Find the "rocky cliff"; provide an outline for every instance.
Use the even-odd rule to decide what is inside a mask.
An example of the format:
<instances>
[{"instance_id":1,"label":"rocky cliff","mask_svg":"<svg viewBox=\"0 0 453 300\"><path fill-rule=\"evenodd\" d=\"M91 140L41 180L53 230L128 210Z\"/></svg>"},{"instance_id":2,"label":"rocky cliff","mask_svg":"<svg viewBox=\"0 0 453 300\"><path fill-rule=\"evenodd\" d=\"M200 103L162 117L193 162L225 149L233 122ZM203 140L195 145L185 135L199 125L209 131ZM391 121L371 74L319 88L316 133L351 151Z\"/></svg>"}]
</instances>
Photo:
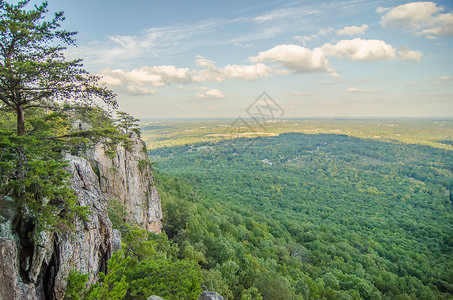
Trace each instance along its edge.
<instances>
[{"instance_id":1,"label":"rocky cliff","mask_svg":"<svg viewBox=\"0 0 453 300\"><path fill-rule=\"evenodd\" d=\"M128 220L150 231L161 232L161 212L160 199L154 184L154 178L143 148L145 143L134 137L132 148L128 151L119 145L115 157L110 159L105 155L102 145L97 145L86 159L69 155L65 156L69 163L68 171L72 173L72 187L78 197L78 204L89 207L92 212L88 221L76 221L75 232L72 236L60 234L42 233L40 245L32 245L12 232L11 200L4 197L0 201L4 206L0 220L0 300L21 299L63 299L66 287L66 278L72 269L90 274L90 282L95 281L97 273L105 270L107 261L110 257L115 246L115 233L107 214L108 199L117 199L126 206L128 213Z\"/></svg>"},{"instance_id":2,"label":"rocky cliff","mask_svg":"<svg viewBox=\"0 0 453 300\"><path fill-rule=\"evenodd\" d=\"M125 147L118 145L116 148L115 155L109 157L105 153L104 145L98 143L92 152L88 156L92 163L94 169L98 171L100 188L112 198L117 200L126 207L127 217L126 221L135 224L144 229L158 233L161 231L162 225L160 220L162 219L161 202L155 183L149 163L144 142L140 139L134 136L132 139L132 144L127 151Z\"/></svg>"}]
</instances>

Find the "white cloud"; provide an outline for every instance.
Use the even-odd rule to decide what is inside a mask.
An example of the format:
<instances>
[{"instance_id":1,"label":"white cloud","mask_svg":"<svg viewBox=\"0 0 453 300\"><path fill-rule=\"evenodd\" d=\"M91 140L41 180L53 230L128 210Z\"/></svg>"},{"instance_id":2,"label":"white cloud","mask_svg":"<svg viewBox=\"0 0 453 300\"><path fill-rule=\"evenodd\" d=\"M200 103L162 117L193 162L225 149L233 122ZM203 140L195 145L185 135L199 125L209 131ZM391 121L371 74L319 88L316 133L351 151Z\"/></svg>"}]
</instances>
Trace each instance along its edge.
<instances>
[{"instance_id":1,"label":"white cloud","mask_svg":"<svg viewBox=\"0 0 453 300\"><path fill-rule=\"evenodd\" d=\"M227 79L242 80L252 81L260 78L270 76L273 70L273 69L261 63L258 63L254 65L227 65L222 68L215 66L214 62L205 58L199 55L195 63L199 66L204 67L204 69L197 71L194 76L194 81L202 82L207 81L221 82Z\"/></svg>"},{"instance_id":2,"label":"white cloud","mask_svg":"<svg viewBox=\"0 0 453 300\"><path fill-rule=\"evenodd\" d=\"M417 50L413 51L411 50L406 46L401 46L398 51L397 53L401 60L406 61L412 61L420 63L423 53Z\"/></svg>"},{"instance_id":3,"label":"white cloud","mask_svg":"<svg viewBox=\"0 0 453 300\"><path fill-rule=\"evenodd\" d=\"M208 90L204 93L199 93L199 92L196 94L198 98L215 99L221 99L225 97L225 96L220 90L216 89L211 89L213 90Z\"/></svg>"},{"instance_id":4,"label":"white cloud","mask_svg":"<svg viewBox=\"0 0 453 300\"><path fill-rule=\"evenodd\" d=\"M306 46L306 42L311 40L313 38L310 36L297 36L299 35L295 36L294 35L293 39L298 41L302 43L305 47Z\"/></svg>"},{"instance_id":5,"label":"white cloud","mask_svg":"<svg viewBox=\"0 0 453 300\"><path fill-rule=\"evenodd\" d=\"M114 77L104 74L102 80L103 78L103 82L107 85L114 86L118 86L122 84L122 80L118 78ZM110 71L110 70L106 72L106 73Z\"/></svg>"},{"instance_id":6,"label":"white cloud","mask_svg":"<svg viewBox=\"0 0 453 300\"><path fill-rule=\"evenodd\" d=\"M190 69L186 68L177 68L173 66L165 65L163 66L156 66L150 67L146 66L134 69L130 71L122 69L117 69L113 70L107 69L102 70L101 74L104 78L107 84L115 85L115 86L127 83L133 83L139 85L151 84L156 87L160 87L166 84L177 83L187 83L192 81L192 75Z\"/></svg>"},{"instance_id":7,"label":"white cloud","mask_svg":"<svg viewBox=\"0 0 453 300\"><path fill-rule=\"evenodd\" d=\"M224 73L227 78L239 80L254 80L258 78L265 77L269 76L272 70L271 68L261 63L257 63L259 64L243 66L245 65L228 65L224 67Z\"/></svg>"},{"instance_id":8,"label":"white cloud","mask_svg":"<svg viewBox=\"0 0 453 300\"><path fill-rule=\"evenodd\" d=\"M299 91L294 91L286 93L283 95L287 97L294 96L312 96L316 94L314 92L304 91L303 92Z\"/></svg>"},{"instance_id":9,"label":"white cloud","mask_svg":"<svg viewBox=\"0 0 453 300\"><path fill-rule=\"evenodd\" d=\"M409 61L420 62L423 54L417 50L411 50L406 46L401 46L398 51L390 45L381 40L367 40L359 38L356 38L351 40L342 40L333 45L328 43L324 44L321 48L325 51L326 56L333 56L339 58L355 61L372 61L396 59L398 58L404 61Z\"/></svg>"},{"instance_id":10,"label":"white cloud","mask_svg":"<svg viewBox=\"0 0 453 300\"><path fill-rule=\"evenodd\" d=\"M359 38L356 38L352 40L342 40L338 42L334 45L328 43L323 45L322 48L327 56L333 56L339 58L343 58L351 60L362 61L371 61L392 59L396 58L396 50L390 45L381 40L367 40Z\"/></svg>"},{"instance_id":11,"label":"white cloud","mask_svg":"<svg viewBox=\"0 0 453 300\"><path fill-rule=\"evenodd\" d=\"M337 31L337 34L340 35L351 35L349 36L358 35L363 35L367 29L368 27L368 25L364 24L361 26L350 26L344 27L344 28Z\"/></svg>"},{"instance_id":12,"label":"white cloud","mask_svg":"<svg viewBox=\"0 0 453 300\"><path fill-rule=\"evenodd\" d=\"M342 78L343 76L335 72L331 72L330 75L335 78Z\"/></svg>"},{"instance_id":13,"label":"white cloud","mask_svg":"<svg viewBox=\"0 0 453 300\"><path fill-rule=\"evenodd\" d=\"M406 4L390 8L378 8L377 13L385 13L381 18L381 24L385 27L401 27L406 30L410 31L416 36L425 36L428 38L435 38L439 36L453 36L453 12L447 13L439 13L445 9L436 5L434 2L411 2Z\"/></svg>"},{"instance_id":14,"label":"white cloud","mask_svg":"<svg viewBox=\"0 0 453 300\"><path fill-rule=\"evenodd\" d=\"M294 36L293 39L296 40L300 41L304 46L306 46L306 42L312 40L310 39L316 38L319 36L325 35L333 31L333 28L331 27L327 28L321 28L319 29L317 34L312 34L308 36Z\"/></svg>"},{"instance_id":15,"label":"white cloud","mask_svg":"<svg viewBox=\"0 0 453 300\"><path fill-rule=\"evenodd\" d=\"M197 59L196 58L195 62L197 66L205 67L209 67L214 66L214 62L210 60L209 60L204 57L200 55L196 55Z\"/></svg>"},{"instance_id":16,"label":"white cloud","mask_svg":"<svg viewBox=\"0 0 453 300\"><path fill-rule=\"evenodd\" d=\"M153 95L157 93L157 90L155 89L151 89L145 86L135 85L129 85L125 87L127 88L128 94L135 95Z\"/></svg>"},{"instance_id":17,"label":"white cloud","mask_svg":"<svg viewBox=\"0 0 453 300\"><path fill-rule=\"evenodd\" d=\"M282 64L286 67L298 73L321 72L334 72L329 66L329 62L325 56L324 51L320 48L316 48L312 50L297 45L289 44L285 45L278 45L269 50L260 52L257 56L249 57L250 61L255 63L266 62L277 62Z\"/></svg>"},{"instance_id":18,"label":"white cloud","mask_svg":"<svg viewBox=\"0 0 453 300\"><path fill-rule=\"evenodd\" d=\"M348 91L352 93L377 93L380 91L378 90L368 90L359 88L351 87L352 88L348 88Z\"/></svg>"},{"instance_id":19,"label":"white cloud","mask_svg":"<svg viewBox=\"0 0 453 300\"><path fill-rule=\"evenodd\" d=\"M156 66L151 67L147 66L130 70L122 69L105 69L101 71L101 75L106 84L125 92L133 94L153 94L157 91L147 88L147 86L162 87L169 84L183 84L212 81L215 82L221 82L229 79L249 81L272 75L273 69L262 63L258 63L253 65L227 65L222 68L216 66L214 62L201 56L197 56L195 63L202 69L178 68L170 65ZM181 89L185 88L180 85L175 88ZM204 87L194 88L204 90Z\"/></svg>"}]
</instances>

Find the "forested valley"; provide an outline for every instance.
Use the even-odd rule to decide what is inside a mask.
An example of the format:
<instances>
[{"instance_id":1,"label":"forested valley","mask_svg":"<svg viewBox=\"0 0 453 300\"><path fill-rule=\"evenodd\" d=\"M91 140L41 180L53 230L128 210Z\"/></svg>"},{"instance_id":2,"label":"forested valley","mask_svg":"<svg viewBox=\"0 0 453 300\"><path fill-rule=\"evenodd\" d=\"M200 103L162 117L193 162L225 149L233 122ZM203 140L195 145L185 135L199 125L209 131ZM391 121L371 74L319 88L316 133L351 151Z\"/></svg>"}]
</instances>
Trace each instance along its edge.
<instances>
[{"instance_id":1,"label":"forested valley","mask_svg":"<svg viewBox=\"0 0 453 300\"><path fill-rule=\"evenodd\" d=\"M204 285L229 299L447 299L453 296L453 240L452 189L453 151L423 145L409 144L396 141L383 141L332 134L283 133L277 136L233 139L156 148L149 151L164 208L164 229L169 238L180 246L180 256L199 262Z\"/></svg>"},{"instance_id":2,"label":"forested valley","mask_svg":"<svg viewBox=\"0 0 453 300\"><path fill-rule=\"evenodd\" d=\"M103 56L132 54L134 65L143 54L147 65L158 37L174 34L179 38L165 38L164 43L183 49L177 56L188 57L187 48L174 41L202 33L202 28L227 26L245 20L263 20L274 14L286 19L280 8L274 8L276 13L234 18L219 25L191 20L197 27L180 31L166 26L164 35L154 26L139 30L152 40L142 40L132 33L102 35L122 47L88 51L98 38L78 49L90 57L86 69L74 50L76 33L62 26L65 16L45 2L0 0L0 299L122 300L130 299L196 299L208 291L215 291L226 299L256 300L297 299L453 299L453 123L452 119L358 120L275 120L273 112L282 110L256 100L245 112L253 119L219 120L163 120L141 121L119 109L118 95L128 109L144 113L150 101L132 104L136 96L152 96L167 84L188 84L174 87L192 93L158 100L151 105L153 116L173 115L175 106L186 118L189 112L174 99L192 99L197 116L209 115L222 107L208 106L203 101L231 100L228 94L206 86L228 80L255 81L262 77L312 72L341 78L320 54L322 68L292 70L285 58L281 69L264 65L278 60L260 58L267 52L289 47L305 54L337 46L329 44L309 50L297 45L276 45L276 39L255 56L246 55L254 65L238 65L232 61L222 67L195 52L197 69L167 65L138 68L128 64L107 64L100 69L91 55L98 52ZM399 84L410 86L433 84L436 97L406 115L446 116L451 75L439 71L429 73L432 78ZM382 60L420 61L423 52L401 46L398 51L384 41L356 39L344 43L363 44L356 52L371 52L362 58L369 61L376 53L364 43L383 46L391 52ZM422 2L438 14L428 24L447 19L450 14L439 14L444 8L430 2ZM103 186L110 186L106 176L112 175L112 186L122 186L126 192L109 194ZM376 93L382 90L351 87L342 92ZM397 101L387 108L388 98L384 96L383 110L409 106ZM391 73L382 67L383 72L370 79L348 80L355 83L371 81ZM125 194L137 190L137 181L145 187L140 195L134 194L126 200ZM289 96L316 96L314 92L285 92ZM425 97L423 93L405 97L414 103ZM98 146L106 167L93 157ZM228 43L213 42L223 49L216 57L223 57ZM437 27L423 29L419 34L440 32ZM347 27L343 29L365 30L369 25ZM378 107L371 106L358 115L367 115ZM235 88L237 101L242 97L239 83ZM82 25L89 24L89 15L84 11ZM440 53L430 53L431 58L447 56ZM271 118L261 112L263 107L269 110ZM175 14L158 13L167 19ZM104 14L118 24L120 19ZM377 7L372 10L384 12L387 8ZM240 111L233 107L226 115ZM254 104L258 114L249 110ZM304 116L312 112L299 110ZM428 65L444 65L439 61ZM291 8L291 15L300 12ZM118 88L118 94L109 87Z\"/></svg>"}]
</instances>

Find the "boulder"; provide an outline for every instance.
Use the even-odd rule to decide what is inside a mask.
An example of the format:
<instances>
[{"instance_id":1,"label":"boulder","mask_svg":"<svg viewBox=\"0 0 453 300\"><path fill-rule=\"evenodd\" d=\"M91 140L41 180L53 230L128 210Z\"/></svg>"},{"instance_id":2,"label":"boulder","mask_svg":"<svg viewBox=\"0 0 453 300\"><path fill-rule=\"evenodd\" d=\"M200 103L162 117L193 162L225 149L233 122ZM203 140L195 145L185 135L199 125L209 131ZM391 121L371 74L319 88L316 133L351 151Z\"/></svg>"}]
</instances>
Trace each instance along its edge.
<instances>
[{"instance_id":1,"label":"boulder","mask_svg":"<svg viewBox=\"0 0 453 300\"><path fill-rule=\"evenodd\" d=\"M224 298L215 292L205 291L198 297L198 300L224 300Z\"/></svg>"}]
</instances>

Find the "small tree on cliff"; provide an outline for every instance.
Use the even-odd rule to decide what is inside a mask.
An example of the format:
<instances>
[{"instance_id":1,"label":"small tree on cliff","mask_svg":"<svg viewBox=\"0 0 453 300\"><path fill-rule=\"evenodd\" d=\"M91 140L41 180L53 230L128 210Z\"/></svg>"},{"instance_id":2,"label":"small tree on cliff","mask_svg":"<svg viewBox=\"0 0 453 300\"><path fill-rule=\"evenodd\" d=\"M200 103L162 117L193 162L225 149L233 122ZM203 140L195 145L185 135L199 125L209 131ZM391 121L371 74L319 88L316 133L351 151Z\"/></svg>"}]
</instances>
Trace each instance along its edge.
<instances>
[{"instance_id":1,"label":"small tree on cliff","mask_svg":"<svg viewBox=\"0 0 453 300\"><path fill-rule=\"evenodd\" d=\"M0 0L0 110L7 111L13 111L17 117L17 135L22 136L26 134L25 123L25 113L27 109L39 107L54 110L67 103L87 105L93 104L95 99L101 99L104 103L116 107L115 94L100 84L100 77L91 75L82 68L81 59L67 61L63 54L64 47L60 43L68 45L74 44L73 36L77 33L59 30L60 24L64 19L62 12L56 13L53 19L46 21L47 1L28 11L24 9L31 0L20 1L17 5L12 5Z\"/></svg>"}]
</instances>

